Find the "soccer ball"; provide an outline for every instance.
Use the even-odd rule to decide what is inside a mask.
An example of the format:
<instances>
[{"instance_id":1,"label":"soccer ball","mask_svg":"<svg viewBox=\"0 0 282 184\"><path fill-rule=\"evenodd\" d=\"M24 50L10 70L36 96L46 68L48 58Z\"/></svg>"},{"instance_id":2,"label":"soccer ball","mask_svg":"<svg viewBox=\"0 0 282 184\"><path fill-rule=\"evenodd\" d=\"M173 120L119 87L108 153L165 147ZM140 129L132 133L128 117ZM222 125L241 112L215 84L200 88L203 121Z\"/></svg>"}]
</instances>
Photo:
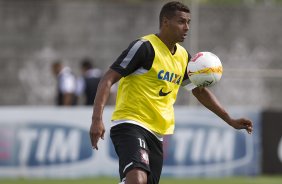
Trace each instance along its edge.
<instances>
[{"instance_id":1,"label":"soccer ball","mask_svg":"<svg viewBox=\"0 0 282 184\"><path fill-rule=\"evenodd\" d=\"M190 60L188 64L187 71L190 81L195 85L199 87L208 87L213 85L217 83L221 78L223 70L221 62L219 58L214 54L210 52L199 52Z\"/></svg>"}]
</instances>

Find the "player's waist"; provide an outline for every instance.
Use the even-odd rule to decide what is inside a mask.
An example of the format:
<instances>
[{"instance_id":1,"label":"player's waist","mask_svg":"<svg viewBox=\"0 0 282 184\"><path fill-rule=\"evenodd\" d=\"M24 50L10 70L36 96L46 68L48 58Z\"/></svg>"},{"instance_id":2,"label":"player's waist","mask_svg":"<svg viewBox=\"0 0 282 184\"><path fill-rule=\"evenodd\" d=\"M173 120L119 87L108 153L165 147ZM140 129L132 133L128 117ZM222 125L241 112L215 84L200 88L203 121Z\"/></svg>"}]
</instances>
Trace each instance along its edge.
<instances>
[{"instance_id":1,"label":"player's waist","mask_svg":"<svg viewBox=\"0 0 282 184\"><path fill-rule=\"evenodd\" d=\"M127 123L137 125L145 129L154 135L159 141L163 141L163 139L164 135L158 133L150 129L144 125L144 124L134 120L122 119L124 120L113 120L112 123L111 127L112 127L116 126L120 124Z\"/></svg>"}]
</instances>

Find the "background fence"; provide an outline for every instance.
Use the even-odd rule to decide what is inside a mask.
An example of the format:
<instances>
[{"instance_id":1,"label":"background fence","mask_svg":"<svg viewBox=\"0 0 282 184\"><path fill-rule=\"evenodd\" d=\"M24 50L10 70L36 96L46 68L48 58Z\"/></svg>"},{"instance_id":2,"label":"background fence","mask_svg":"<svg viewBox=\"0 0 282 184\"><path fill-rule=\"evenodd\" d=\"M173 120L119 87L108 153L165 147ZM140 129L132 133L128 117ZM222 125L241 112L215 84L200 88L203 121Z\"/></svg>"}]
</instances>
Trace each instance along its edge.
<instances>
[{"instance_id":1,"label":"background fence","mask_svg":"<svg viewBox=\"0 0 282 184\"><path fill-rule=\"evenodd\" d=\"M70 66L76 74L80 76L79 63L82 58L87 57L95 58L96 65L105 71L118 56L129 44L133 40L146 34L158 32L158 14L163 3L159 1L143 1L123 2L119 1L103 2L90 0L82 1L71 0L67 1L53 0L47 1L35 0L0 0L0 7L0 89L0 105L54 105L55 81L50 70L51 63L58 58L65 60L65 64ZM192 55L198 51L211 51L218 55L222 61L224 69L223 77L220 83L212 89L225 105L251 105L256 107L281 109L282 100L280 97L282 85L281 81L282 71L281 53L282 39L281 31L282 8L279 4L263 3L246 3L252 1L240 1L245 4L209 4L196 3L206 1L186 1L192 10L192 20L190 34L183 44ZM196 101L185 91L181 91L176 104L183 105L197 105Z\"/></svg>"},{"instance_id":2,"label":"background fence","mask_svg":"<svg viewBox=\"0 0 282 184\"><path fill-rule=\"evenodd\" d=\"M92 150L89 137L89 124L92 108L63 108L41 107L31 108L14 107L10 108L1 108L0 115L0 177L28 177L73 178L95 176L118 176L118 160L109 136L110 119L113 109L109 108L105 108L104 118L106 129L105 140L99 142L99 151ZM260 114L257 110L244 108L234 109L230 111L233 116L244 116L250 118L254 121L254 133L250 135L243 131L235 131L225 123L210 112L203 108L198 108L176 107L176 130L174 135L166 137L164 141L164 161L163 176L198 177L212 177L233 176L237 175L244 176L261 174L261 158L263 149L261 149L261 118ZM265 160L270 163L273 157L266 156ZM272 170L277 170L273 166ZM270 131L274 132L275 128Z\"/></svg>"}]
</instances>

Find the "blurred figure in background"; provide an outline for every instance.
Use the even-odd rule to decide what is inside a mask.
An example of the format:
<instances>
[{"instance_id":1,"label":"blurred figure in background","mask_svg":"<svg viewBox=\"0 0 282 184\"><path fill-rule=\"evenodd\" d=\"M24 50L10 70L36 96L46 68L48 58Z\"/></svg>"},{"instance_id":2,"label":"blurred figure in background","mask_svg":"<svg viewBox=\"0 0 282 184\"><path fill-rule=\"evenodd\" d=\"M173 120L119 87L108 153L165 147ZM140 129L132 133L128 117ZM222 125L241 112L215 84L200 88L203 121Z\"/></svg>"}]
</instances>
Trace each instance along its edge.
<instances>
[{"instance_id":1,"label":"blurred figure in background","mask_svg":"<svg viewBox=\"0 0 282 184\"><path fill-rule=\"evenodd\" d=\"M75 75L74 75L69 67L64 66L60 60L56 60L52 65L52 71L55 76L56 76L57 82L57 88L56 105L61 106L67 106L76 105L77 99L76 94L75 96L76 84L76 80Z\"/></svg>"},{"instance_id":2,"label":"blurred figure in background","mask_svg":"<svg viewBox=\"0 0 282 184\"><path fill-rule=\"evenodd\" d=\"M83 104L86 105L93 105L94 99L96 95L97 88L102 75L102 71L94 65L92 59L88 58L85 58L81 61L80 66L82 76L78 79L76 95L80 97L84 97L84 101Z\"/></svg>"}]
</instances>

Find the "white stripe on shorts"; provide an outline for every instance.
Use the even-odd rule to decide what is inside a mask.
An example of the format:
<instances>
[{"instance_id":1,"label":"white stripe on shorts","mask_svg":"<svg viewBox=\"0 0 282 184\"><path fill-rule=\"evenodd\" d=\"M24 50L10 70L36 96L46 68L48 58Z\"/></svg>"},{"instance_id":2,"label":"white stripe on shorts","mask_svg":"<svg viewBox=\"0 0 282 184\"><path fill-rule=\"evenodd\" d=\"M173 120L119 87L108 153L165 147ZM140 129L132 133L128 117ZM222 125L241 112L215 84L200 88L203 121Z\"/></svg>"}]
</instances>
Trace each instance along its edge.
<instances>
[{"instance_id":1,"label":"white stripe on shorts","mask_svg":"<svg viewBox=\"0 0 282 184\"><path fill-rule=\"evenodd\" d=\"M123 171L123 174L127 168L133 164L133 162L130 162L130 163L126 165Z\"/></svg>"}]
</instances>

